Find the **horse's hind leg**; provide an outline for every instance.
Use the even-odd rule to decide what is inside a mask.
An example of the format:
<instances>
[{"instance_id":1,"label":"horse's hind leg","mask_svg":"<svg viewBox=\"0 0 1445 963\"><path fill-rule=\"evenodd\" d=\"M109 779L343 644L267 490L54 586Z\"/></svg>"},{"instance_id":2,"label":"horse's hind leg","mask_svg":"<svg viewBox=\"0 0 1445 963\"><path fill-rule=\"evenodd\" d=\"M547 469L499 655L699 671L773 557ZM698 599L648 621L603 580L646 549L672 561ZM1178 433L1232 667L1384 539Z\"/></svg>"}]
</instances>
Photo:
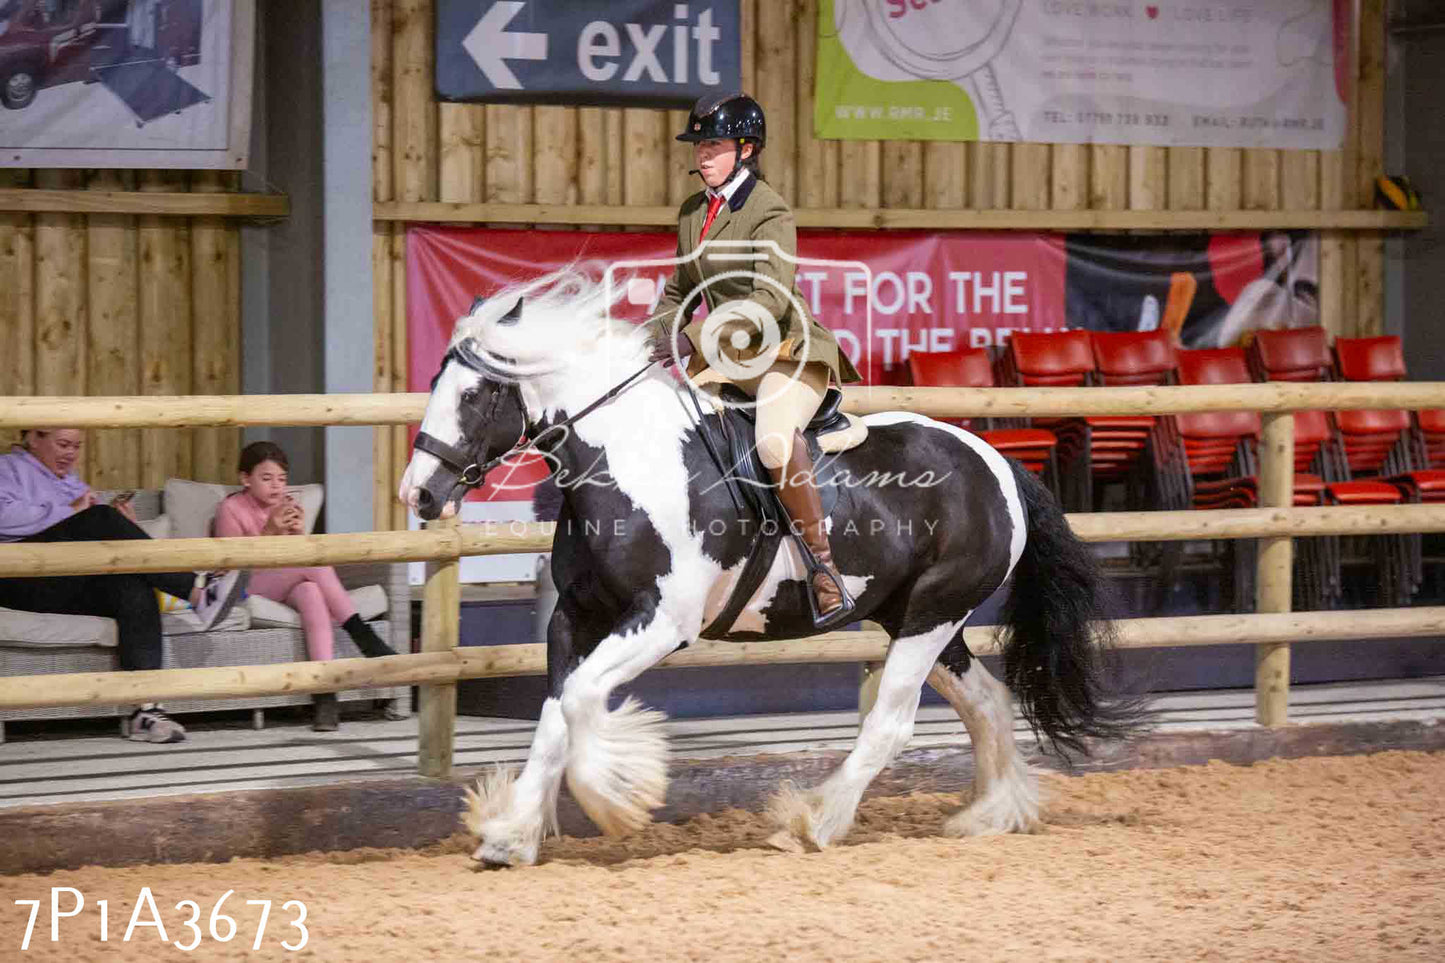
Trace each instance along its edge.
<instances>
[{"instance_id":1,"label":"horse's hind leg","mask_svg":"<svg viewBox=\"0 0 1445 963\"><path fill-rule=\"evenodd\" d=\"M911 738L923 684L943 649L961 626L964 620L944 624L920 634L895 639L881 674L876 702L863 723L856 745L838 769L817 787L804 793L787 787L774 797L768 812L783 828L770 842L782 849L796 849L806 842L821 849L841 839L850 829L863 793L874 778L886 767Z\"/></svg>"},{"instance_id":2,"label":"horse's hind leg","mask_svg":"<svg viewBox=\"0 0 1445 963\"><path fill-rule=\"evenodd\" d=\"M967 651L960 630L945 648L928 676L928 683L954 707L969 733L975 759L975 788L972 803L948 819L944 832L955 837L1031 831L1037 826L1040 806L1037 779L1019 753L1013 733L1013 704L1007 688Z\"/></svg>"}]
</instances>

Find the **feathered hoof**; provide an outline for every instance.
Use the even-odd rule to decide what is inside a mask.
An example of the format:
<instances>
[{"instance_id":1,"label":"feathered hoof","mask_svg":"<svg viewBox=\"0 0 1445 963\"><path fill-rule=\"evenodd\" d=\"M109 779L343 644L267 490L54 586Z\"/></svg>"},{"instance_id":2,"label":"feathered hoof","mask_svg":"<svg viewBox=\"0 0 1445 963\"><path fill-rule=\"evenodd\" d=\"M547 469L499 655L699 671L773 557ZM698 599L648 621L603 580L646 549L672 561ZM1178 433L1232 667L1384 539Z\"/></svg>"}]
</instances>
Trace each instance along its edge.
<instances>
[{"instance_id":1,"label":"feathered hoof","mask_svg":"<svg viewBox=\"0 0 1445 963\"><path fill-rule=\"evenodd\" d=\"M462 823L469 832L481 840L472 855L472 859L489 866L533 865L537 860L542 834L542 821L540 816L530 819L519 819L512 812L515 801L516 770L497 766L477 782L475 789L465 788L466 807L461 816Z\"/></svg>"},{"instance_id":2,"label":"feathered hoof","mask_svg":"<svg viewBox=\"0 0 1445 963\"><path fill-rule=\"evenodd\" d=\"M503 868L532 865L536 864L538 852L536 847L527 847L514 838L510 839L501 839L485 838L474 851L471 858L484 866L491 868Z\"/></svg>"},{"instance_id":3,"label":"feathered hoof","mask_svg":"<svg viewBox=\"0 0 1445 963\"><path fill-rule=\"evenodd\" d=\"M767 808L767 816L780 829L767 840L770 846L788 852L799 853L826 849L847 834L852 825L853 807L848 807L845 814L835 806L830 806L827 796L819 789L804 791L789 783L784 783L771 799Z\"/></svg>"},{"instance_id":4,"label":"feathered hoof","mask_svg":"<svg viewBox=\"0 0 1445 963\"><path fill-rule=\"evenodd\" d=\"M643 828L651 823L651 811L664 805L667 788L668 749L662 724L666 717L662 712L645 709L640 702L630 697L616 710L603 714L594 726L583 729L573 728L566 775L569 788L582 809L607 836L620 836Z\"/></svg>"},{"instance_id":5,"label":"feathered hoof","mask_svg":"<svg viewBox=\"0 0 1445 963\"><path fill-rule=\"evenodd\" d=\"M1003 794L995 794L979 800L953 814L944 824L944 835L957 838L1013 834L1033 834L1043 831L1036 806L1019 805L1018 801L1006 798Z\"/></svg>"}]
</instances>

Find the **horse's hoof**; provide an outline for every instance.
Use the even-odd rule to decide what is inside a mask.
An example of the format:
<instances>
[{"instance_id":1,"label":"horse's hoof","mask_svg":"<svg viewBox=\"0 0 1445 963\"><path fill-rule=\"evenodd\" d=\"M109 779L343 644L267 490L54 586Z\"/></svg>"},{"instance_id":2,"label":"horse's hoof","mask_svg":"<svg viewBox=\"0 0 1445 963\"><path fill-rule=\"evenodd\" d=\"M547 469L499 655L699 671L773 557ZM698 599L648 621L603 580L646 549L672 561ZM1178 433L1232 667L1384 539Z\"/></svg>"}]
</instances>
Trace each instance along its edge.
<instances>
[{"instance_id":1,"label":"horse's hoof","mask_svg":"<svg viewBox=\"0 0 1445 963\"><path fill-rule=\"evenodd\" d=\"M535 864L537 853L526 851L523 847L506 845L488 841L483 841L472 854L472 859L488 868L504 868Z\"/></svg>"},{"instance_id":2,"label":"horse's hoof","mask_svg":"<svg viewBox=\"0 0 1445 963\"><path fill-rule=\"evenodd\" d=\"M786 830L780 830L768 838L767 844L780 851L800 855L805 854L808 850L794 835Z\"/></svg>"}]
</instances>

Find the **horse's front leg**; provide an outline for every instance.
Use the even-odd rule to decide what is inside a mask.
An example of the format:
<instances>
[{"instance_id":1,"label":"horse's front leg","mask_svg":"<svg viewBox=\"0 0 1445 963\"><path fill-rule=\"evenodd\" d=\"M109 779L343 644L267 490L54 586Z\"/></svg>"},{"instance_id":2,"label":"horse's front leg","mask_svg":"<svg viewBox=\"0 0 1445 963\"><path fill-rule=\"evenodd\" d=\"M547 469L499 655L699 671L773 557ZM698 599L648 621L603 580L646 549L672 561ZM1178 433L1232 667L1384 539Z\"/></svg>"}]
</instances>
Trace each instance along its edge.
<instances>
[{"instance_id":1,"label":"horse's front leg","mask_svg":"<svg viewBox=\"0 0 1445 963\"><path fill-rule=\"evenodd\" d=\"M700 603L668 611L656 604L655 596L640 596L618 626L581 663L562 686L561 708L569 734L566 768L568 786L581 807L604 832L615 836L648 824L651 810L664 803L667 784L667 746L662 726L665 714L647 709L630 697L617 710L608 711L608 699L613 690L662 660L686 640L696 635L697 625L690 632L672 612L700 610Z\"/></svg>"},{"instance_id":2,"label":"horse's front leg","mask_svg":"<svg viewBox=\"0 0 1445 963\"><path fill-rule=\"evenodd\" d=\"M581 656L598 638L587 631L589 622L571 593L563 593L551 617L548 629L548 652L549 698L544 702L527 761L520 775L499 766L479 783L476 790L467 789L468 809L464 818L467 828L480 839L472 858L491 865L529 865L536 862L541 842L547 833L560 834L557 818L557 798L567 759L568 733L560 699L562 687Z\"/></svg>"}]
</instances>

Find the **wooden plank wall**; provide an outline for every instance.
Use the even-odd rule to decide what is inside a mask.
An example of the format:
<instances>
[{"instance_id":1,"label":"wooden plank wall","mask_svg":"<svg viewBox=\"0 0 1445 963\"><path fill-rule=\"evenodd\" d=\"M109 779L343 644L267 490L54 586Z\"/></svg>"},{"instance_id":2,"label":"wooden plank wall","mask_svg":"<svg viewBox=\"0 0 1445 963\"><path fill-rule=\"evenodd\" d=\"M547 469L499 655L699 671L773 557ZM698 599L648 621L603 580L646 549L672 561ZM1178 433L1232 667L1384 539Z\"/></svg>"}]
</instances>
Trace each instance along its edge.
<instances>
[{"instance_id":1,"label":"wooden plank wall","mask_svg":"<svg viewBox=\"0 0 1445 963\"><path fill-rule=\"evenodd\" d=\"M1334 152L1078 145L823 141L811 134L817 0L740 0L743 20L743 85L766 109L770 139L761 164L769 181L796 207L1058 210L1344 210L1369 207L1383 156L1385 0L1360 0L1359 45L1345 148ZM432 97L434 0L373 0L374 200L534 203L634 206L678 203L696 188L687 150L672 140L686 113L658 110L439 104ZM1325 326L1339 336L1378 334L1383 326L1383 242L1378 234L1330 231L1322 239L1321 303ZM375 224L377 390L404 390L406 378L404 227ZM404 429L376 433L378 474L377 528L403 527L406 519L392 496L408 455Z\"/></svg>"},{"instance_id":2,"label":"wooden plank wall","mask_svg":"<svg viewBox=\"0 0 1445 963\"><path fill-rule=\"evenodd\" d=\"M215 217L184 218L111 214L0 214L0 395L238 394L240 390L240 231L234 221ZM239 429L91 430L79 469L83 478L96 488L159 487L169 476L232 482L240 439ZM239 175L214 171L0 170L0 187L109 190L200 191L236 190Z\"/></svg>"}]
</instances>

